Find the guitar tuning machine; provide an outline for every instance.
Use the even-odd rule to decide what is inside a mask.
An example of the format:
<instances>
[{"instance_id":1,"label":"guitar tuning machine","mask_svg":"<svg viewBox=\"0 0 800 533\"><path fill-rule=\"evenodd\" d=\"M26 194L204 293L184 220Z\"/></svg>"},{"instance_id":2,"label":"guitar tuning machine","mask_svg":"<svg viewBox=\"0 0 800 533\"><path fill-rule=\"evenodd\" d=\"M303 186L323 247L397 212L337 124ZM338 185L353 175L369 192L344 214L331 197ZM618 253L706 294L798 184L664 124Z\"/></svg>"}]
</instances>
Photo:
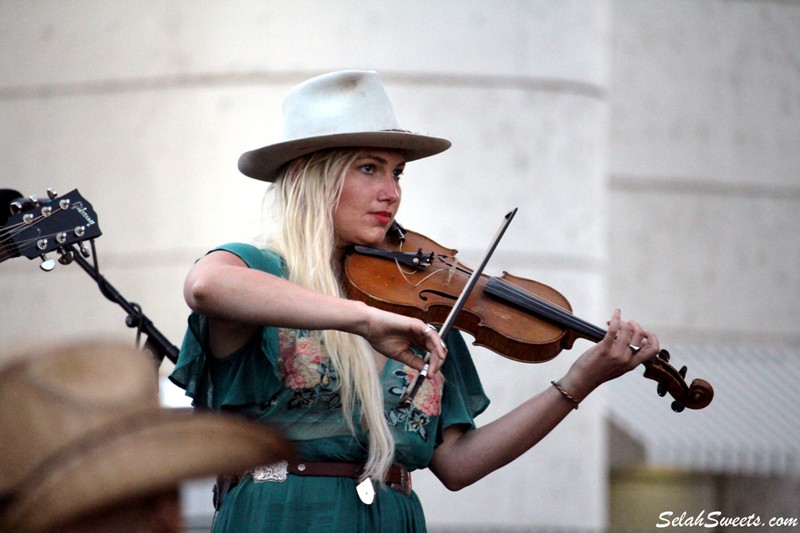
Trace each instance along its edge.
<instances>
[{"instance_id":1,"label":"guitar tuning machine","mask_svg":"<svg viewBox=\"0 0 800 533\"><path fill-rule=\"evenodd\" d=\"M43 202L35 195L24 198L20 197L9 204L9 210L12 215L16 215L22 212L35 208L42 207L42 215L49 216L52 212L52 207L48 206L42 206ZM53 189L48 189L47 193L50 201L54 200L58 197L57 192ZM63 199L59 204L62 209L67 209L69 206L69 199ZM29 223L34 216L29 214L24 222ZM66 205L62 204L66 201Z\"/></svg>"},{"instance_id":2,"label":"guitar tuning machine","mask_svg":"<svg viewBox=\"0 0 800 533\"><path fill-rule=\"evenodd\" d=\"M85 258L90 258L91 254L82 241L79 245L79 250L81 255Z\"/></svg>"},{"instance_id":3,"label":"guitar tuning machine","mask_svg":"<svg viewBox=\"0 0 800 533\"><path fill-rule=\"evenodd\" d=\"M71 264L74 260L74 251L68 250L60 249L61 256L59 257L58 262L63 265L67 265Z\"/></svg>"},{"instance_id":4,"label":"guitar tuning machine","mask_svg":"<svg viewBox=\"0 0 800 533\"><path fill-rule=\"evenodd\" d=\"M42 261L40 265L39 265L42 271L49 272L55 268L56 264L55 260L48 258L44 253L40 257Z\"/></svg>"}]
</instances>

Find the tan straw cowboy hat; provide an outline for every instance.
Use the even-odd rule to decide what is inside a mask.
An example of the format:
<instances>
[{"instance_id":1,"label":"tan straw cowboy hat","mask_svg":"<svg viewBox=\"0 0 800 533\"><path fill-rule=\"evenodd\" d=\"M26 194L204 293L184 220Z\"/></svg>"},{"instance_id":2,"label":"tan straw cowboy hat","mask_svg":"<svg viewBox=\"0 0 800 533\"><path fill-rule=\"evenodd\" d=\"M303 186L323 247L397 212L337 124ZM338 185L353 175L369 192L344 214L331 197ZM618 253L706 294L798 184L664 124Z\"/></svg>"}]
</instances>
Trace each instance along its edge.
<instances>
[{"instance_id":1,"label":"tan straw cowboy hat","mask_svg":"<svg viewBox=\"0 0 800 533\"><path fill-rule=\"evenodd\" d=\"M395 149L403 152L407 162L437 154L449 148L451 144L447 139L422 135L401 129L387 94L376 72L370 71L340 71L322 75L303 82L288 93L283 103L283 138L280 142L244 153L239 160L239 170L247 176L264 181L274 181L276 173L282 165L298 157L323 149L335 148L360 147Z\"/></svg>"},{"instance_id":2,"label":"tan straw cowboy hat","mask_svg":"<svg viewBox=\"0 0 800 533\"><path fill-rule=\"evenodd\" d=\"M0 532L31 533L47 530L103 508L176 487L182 479L241 472L251 467L289 457L292 450L287 442L264 424L212 413L194 413L186 409L167 409L159 407L156 366L141 352L114 344L84 343L76 346L51 347L49 356L42 350L20 352L0 370Z\"/></svg>"}]
</instances>

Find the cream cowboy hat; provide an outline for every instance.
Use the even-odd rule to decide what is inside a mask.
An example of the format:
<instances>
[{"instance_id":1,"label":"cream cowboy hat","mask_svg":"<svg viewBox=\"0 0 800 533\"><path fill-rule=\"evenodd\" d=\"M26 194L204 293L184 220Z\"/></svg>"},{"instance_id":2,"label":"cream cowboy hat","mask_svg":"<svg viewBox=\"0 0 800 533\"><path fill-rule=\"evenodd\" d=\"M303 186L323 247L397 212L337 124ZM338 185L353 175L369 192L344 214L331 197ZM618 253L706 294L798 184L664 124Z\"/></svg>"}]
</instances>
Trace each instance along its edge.
<instances>
[{"instance_id":1,"label":"cream cowboy hat","mask_svg":"<svg viewBox=\"0 0 800 533\"><path fill-rule=\"evenodd\" d=\"M386 148L403 151L407 161L424 158L442 152L450 147L451 143L446 139L421 135L400 128L392 106L376 72L368 71L341 71L322 75L303 82L288 93L283 103L283 141L247 152L240 157L238 165L241 172L249 177L270 182L275 180L275 174L282 165L296 158L322 149L354 147Z\"/></svg>"},{"instance_id":2,"label":"cream cowboy hat","mask_svg":"<svg viewBox=\"0 0 800 533\"><path fill-rule=\"evenodd\" d=\"M291 454L290 444L263 424L213 413L193 413L186 409L163 409L158 404L157 372L154 364L141 352L114 344L96 344L50 348L54 355L41 355L45 350L22 352L0 370L0 532L33 533L49 529L104 507L176 487L180 480L211 475L238 473L248 468L287 457Z\"/></svg>"}]
</instances>

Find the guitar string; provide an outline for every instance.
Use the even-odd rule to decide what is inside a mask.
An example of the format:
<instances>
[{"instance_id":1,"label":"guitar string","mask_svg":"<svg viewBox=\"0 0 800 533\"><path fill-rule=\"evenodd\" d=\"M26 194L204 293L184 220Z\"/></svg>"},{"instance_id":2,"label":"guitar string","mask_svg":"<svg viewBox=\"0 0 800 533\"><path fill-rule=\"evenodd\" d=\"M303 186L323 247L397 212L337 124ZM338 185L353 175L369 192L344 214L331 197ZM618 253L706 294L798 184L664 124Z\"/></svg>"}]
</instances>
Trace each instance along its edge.
<instances>
[{"instance_id":1,"label":"guitar string","mask_svg":"<svg viewBox=\"0 0 800 533\"><path fill-rule=\"evenodd\" d=\"M67 209L60 206L46 215L42 214L35 216L29 221L21 221L5 227L0 232L0 240L5 241L6 239L13 238L27 230L33 228L38 224L47 219ZM40 234L34 237L26 239L16 243L9 242L3 242L1 247L5 250L12 250L15 243L16 249L22 254L37 246L37 243L42 239L51 239L64 231L57 231L49 234ZM60 246L67 243L59 243Z\"/></svg>"}]
</instances>

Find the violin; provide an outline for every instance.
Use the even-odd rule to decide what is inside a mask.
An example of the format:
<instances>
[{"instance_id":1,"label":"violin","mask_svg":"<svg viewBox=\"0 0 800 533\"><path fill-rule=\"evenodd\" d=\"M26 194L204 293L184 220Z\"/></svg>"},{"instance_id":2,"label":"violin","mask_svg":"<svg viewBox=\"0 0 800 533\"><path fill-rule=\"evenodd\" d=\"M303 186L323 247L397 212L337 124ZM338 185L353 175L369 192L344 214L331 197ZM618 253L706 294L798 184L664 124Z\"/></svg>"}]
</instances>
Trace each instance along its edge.
<instances>
[{"instance_id":1,"label":"violin","mask_svg":"<svg viewBox=\"0 0 800 533\"><path fill-rule=\"evenodd\" d=\"M519 362L536 363L552 360L563 350L570 349L579 337L598 343L607 334L604 330L575 316L567 299L552 287L504 272L499 278L482 274L452 325L474 337L474 344L485 347L502 356ZM442 324L473 272L456 258L457 250L449 249L418 233L396 227L386 241L387 247L396 246L396 250L355 246L345 258L343 275L348 297L384 310L413 317L434 324ZM644 377L656 381L659 397L668 394L674 399L671 406L675 412L706 407L713 400L713 387L704 379L694 379L689 386L685 380L687 368L675 369L670 363L670 354L664 349L644 364Z\"/></svg>"}]
</instances>

